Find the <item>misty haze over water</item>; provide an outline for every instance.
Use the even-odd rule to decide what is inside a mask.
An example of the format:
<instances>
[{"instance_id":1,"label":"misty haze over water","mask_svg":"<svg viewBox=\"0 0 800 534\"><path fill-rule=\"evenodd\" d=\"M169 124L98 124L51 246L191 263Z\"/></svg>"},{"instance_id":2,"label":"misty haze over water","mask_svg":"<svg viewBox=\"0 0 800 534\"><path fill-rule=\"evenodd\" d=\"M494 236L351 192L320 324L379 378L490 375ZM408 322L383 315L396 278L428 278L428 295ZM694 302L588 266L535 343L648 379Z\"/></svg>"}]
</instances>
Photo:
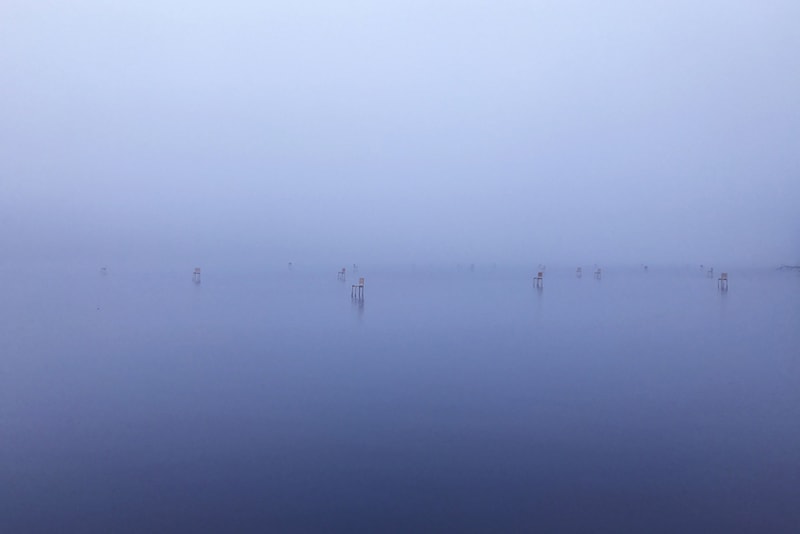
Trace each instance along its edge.
<instances>
[{"instance_id":1,"label":"misty haze over water","mask_svg":"<svg viewBox=\"0 0 800 534\"><path fill-rule=\"evenodd\" d=\"M800 4L794 1L756 2L481 2L250 2L173 1L44 3L4 0L0 12L0 262L54 262L90 260L96 265L145 262L153 266L233 262L273 263L473 263L682 263L772 265L800 262L798 153L800 74L798 66Z\"/></svg>"},{"instance_id":2,"label":"misty haze over water","mask_svg":"<svg viewBox=\"0 0 800 534\"><path fill-rule=\"evenodd\" d=\"M574 1L289 2L150 0L136 2L3 0L0 4L0 532L509 532L800 532L799 272L775 267L800 265L800 67L800 2ZM359 276L366 277L364 300L350 299ZM202 268L202 283L191 283L195 267Z\"/></svg>"}]
</instances>

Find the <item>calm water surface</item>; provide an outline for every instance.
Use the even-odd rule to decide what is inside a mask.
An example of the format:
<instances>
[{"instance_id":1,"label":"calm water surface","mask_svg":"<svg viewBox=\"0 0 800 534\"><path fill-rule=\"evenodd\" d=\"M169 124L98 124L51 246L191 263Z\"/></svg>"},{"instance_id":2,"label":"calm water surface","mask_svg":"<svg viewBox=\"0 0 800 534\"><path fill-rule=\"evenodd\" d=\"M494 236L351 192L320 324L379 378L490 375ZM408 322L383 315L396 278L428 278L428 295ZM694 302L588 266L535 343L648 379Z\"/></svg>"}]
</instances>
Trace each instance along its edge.
<instances>
[{"instance_id":1,"label":"calm water surface","mask_svg":"<svg viewBox=\"0 0 800 534\"><path fill-rule=\"evenodd\" d=\"M335 281L335 269L324 275L298 271L267 275L205 272L202 285L191 284L190 273L72 272L57 276L7 269L0 285L0 532L721 532L800 532L800 276L772 271L731 272L730 290L724 295L696 269L606 270L601 281L551 269L540 292L532 287L529 274L508 272L396 273L368 272L365 303L350 302L350 284Z\"/></svg>"}]
</instances>

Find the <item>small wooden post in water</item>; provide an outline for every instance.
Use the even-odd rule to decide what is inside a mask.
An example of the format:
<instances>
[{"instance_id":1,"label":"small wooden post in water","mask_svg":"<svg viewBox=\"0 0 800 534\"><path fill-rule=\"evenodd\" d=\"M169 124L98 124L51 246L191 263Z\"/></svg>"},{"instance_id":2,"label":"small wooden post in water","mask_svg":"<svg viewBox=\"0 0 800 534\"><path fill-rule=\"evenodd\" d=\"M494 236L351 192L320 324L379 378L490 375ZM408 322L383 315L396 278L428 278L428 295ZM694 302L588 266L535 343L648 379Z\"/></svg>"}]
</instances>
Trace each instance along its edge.
<instances>
[{"instance_id":1,"label":"small wooden post in water","mask_svg":"<svg viewBox=\"0 0 800 534\"><path fill-rule=\"evenodd\" d=\"M718 281L718 289L722 290L723 291L727 291L728 289L728 273L724 272L722 272Z\"/></svg>"},{"instance_id":2,"label":"small wooden post in water","mask_svg":"<svg viewBox=\"0 0 800 534\"><path fill-rule=\"evenodd\" d=\"M538 288L542 288L543 286L543 272L539 271L535 277L533 279L533 283L534 287Z\"/></svg>"},{"instance_id":3,"label":"small wooden post in water","mask_svg":"<svg viewBox=\"0 0 800 534\"><path fill-rule=\"evenodd\" d=\"M358 284L352 285L351 290L351 298L358 300L363 300L364 296L364 278L360 276Z\"/></svg>"},{"instance_id":4,"label":"small wooden post in water","mask_svg":"<svg viewBox=\"0 0 800 534\"><path fill-rule=\"evenodd\" d=\"M192 279L193 283L199 284L201 281L201 270L199 267L195 267L193 272Z\"/></svg>"}]
</instances>

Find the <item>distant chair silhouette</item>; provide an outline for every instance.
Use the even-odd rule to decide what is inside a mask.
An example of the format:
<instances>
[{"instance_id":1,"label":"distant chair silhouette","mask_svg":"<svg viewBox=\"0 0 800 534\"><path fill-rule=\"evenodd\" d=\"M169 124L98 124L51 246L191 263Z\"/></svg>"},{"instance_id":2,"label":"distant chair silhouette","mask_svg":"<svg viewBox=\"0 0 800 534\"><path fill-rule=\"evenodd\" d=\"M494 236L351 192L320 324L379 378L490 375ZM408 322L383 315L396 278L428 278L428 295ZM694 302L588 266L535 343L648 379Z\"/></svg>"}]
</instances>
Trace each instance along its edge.
<instances>
[{"instance_id":1,"label":"distant chair silhouette","mask_svg":"<svg viewBox=\"0 0 800 534\"><path fill-rule=\"evenodd\" d=\"M595 271L594 274L594 278L598 280L600 280L602 277L602 272L601 268L598 267Z\"/></svg>"},{"instance_id":2,"label":"distant chair silhouette","mask_svg":"<svg viewBox=\"0 0 800 534\"><path fill-rule=\"evenodd\" d=\"M714 270L713 267L712 267L708 269L707 274L707 278L713 278L714 274Z\"/></svg>"},{"instance_id":3,"label":"distant chair silhouette","mask_svg":"<svg viewBox=\"0 0 800 534\"><path fill-rule=\"evenodd\" d=\"M194 283L199 284L201 281L201 270L199 267L195 267L193 272L192 279Z\"/></svg>"},{"instance_id":4,"label":"distant chair silhouette","mask_svg":"<svg viewBox=\"0 0 800 534\"><path fill-rule=\"evenodd\" d=\"M345 281L346 279L346 269L343 267L337 274L337 280Z\"/></svg>"},{"instance_id":5,"label":"distant chair silhouette","mask_svg":"<svg viewBox=\"0 0 800 534\"><path fill-rule=\"evenodd\" d=\"M358 283L351 286L351 298L359 300L363 300L364 296L365 279L361 276Z\"/></svg>"},{"instance_id":6,"label":"distant chair silhouette","mask_svg":"<svg viewBox=\"0 0 800 534\"><path fill-rule=\"evenodd\" d=\"M539 271L535 277L533 279L533 283L534 287L540 288L543 287L543 272Z\"/></svg>"},{"instance_id":7,"label":"distant chair silhouette","mask_svg":"<svg viewBox=\"0 0 800 534\"><path fill-rule=\"evenodd\" d=\"M578 267L576 271L576 276L577 278L581 278L582 276L582 268L580 267Z\"/></svg>"},{"instance_id":8,"label":"distant chair silhouette","mask_svg":"<svg viewBox=\"0 0 800 534\"><path fill-rule=\"evenodd\" d=\"M728 288L728 273L724 272L722 272L718 281L718 288L721 290L726 291Z\"/></svg>"}]
</instances>

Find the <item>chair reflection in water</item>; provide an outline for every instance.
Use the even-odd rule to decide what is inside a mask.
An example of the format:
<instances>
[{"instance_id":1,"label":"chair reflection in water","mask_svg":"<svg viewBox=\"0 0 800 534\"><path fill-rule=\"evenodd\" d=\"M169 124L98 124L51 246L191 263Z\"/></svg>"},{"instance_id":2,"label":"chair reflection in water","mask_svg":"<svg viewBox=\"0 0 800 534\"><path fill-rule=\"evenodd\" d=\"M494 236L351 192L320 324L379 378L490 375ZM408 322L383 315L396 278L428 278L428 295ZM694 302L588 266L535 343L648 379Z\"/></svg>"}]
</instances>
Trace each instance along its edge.
<instances>
[{"instance_id":1,"label":"chair reflection in water","mask_svg":"<svg viewBox=\"0 0 800 534\"><path fill-rule=\"evenodd\" d=\"M343 267L337 274L337 280L345 281L346 279L346 269Z\"/></svg>"},{"instance_id":2,"label":"chair reflection in water","mask_svg":"<svg viewBox=\"0 0 800 534\"><path fill-rule=\"evenodd\" d=\"M727 291L728 287L728 273L724 272L722 272L718 281L718 287L720 290Z\"/></svg>"},{"instance_id":3,"label":"chair reflection in water","mask_svg":"<svg viewBox=\"0 0 800 534\"><path fill-rule=\"evenodd\" d=\"M540 288L543 287L543 272L539 271L535 277L533 279L533 283L534 287Z\"/></svg>"},{"instance_id":4,"label":"chair reflection in water","mask_svg":"<svg viewBox=\"0 0 800 534\"><path fill-rule=\"evenodd\" d=\"M364 278L360 276L358 284L351 285L351 298L358 300L363 300L364 296Z\"/></svg>"}]
</instances>

